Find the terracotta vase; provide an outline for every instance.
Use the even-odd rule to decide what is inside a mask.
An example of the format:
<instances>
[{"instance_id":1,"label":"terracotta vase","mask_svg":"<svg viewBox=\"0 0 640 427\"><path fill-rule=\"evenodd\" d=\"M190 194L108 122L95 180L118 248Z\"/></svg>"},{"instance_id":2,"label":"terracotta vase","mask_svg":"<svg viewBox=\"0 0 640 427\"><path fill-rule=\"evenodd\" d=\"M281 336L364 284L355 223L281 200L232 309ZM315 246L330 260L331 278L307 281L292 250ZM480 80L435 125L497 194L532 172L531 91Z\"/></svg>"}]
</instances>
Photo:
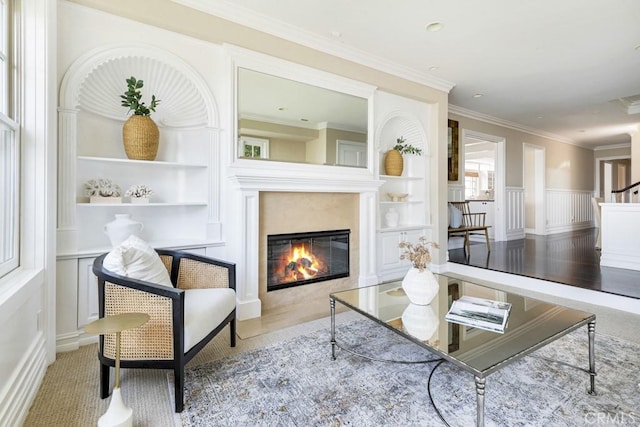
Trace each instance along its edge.
<instances>
[{"instance_id":1,"label":"terracotta vase","mask_svg":"<svg viewBox=\"0 0 640 427\"><path fill-rule=\"evenodd\" d=\"M420 270L412 267L405 276L402 282L402 287L411 303L418 305L429 305L431 302L439 292L439 283L431 271L427 269Z\"/></svg>"},{"instance_id":2,"label":"terracotta vase","mask_svg":"<svg viewBox=\"0 0 640 427\"><path fill-rule=\"evenodd\" d=\"M149 116L133 115L123 124L123 141L125 152L128 158L134 160L155 160L158 151L159 141L159 129L153 120Z\"/></svg>"},{"instance_id":3,"label":"terracotta vase","mask_svg":"<svg viewBox=\"0 0 640 427\"><path fill-rule=\"evenodd\" d=\"M385 154L384 166L386 174L392 176L401 176L403 171L403 159L402 155L399 151L395 150L390 150Z\"/></svg>"}]
</instances>

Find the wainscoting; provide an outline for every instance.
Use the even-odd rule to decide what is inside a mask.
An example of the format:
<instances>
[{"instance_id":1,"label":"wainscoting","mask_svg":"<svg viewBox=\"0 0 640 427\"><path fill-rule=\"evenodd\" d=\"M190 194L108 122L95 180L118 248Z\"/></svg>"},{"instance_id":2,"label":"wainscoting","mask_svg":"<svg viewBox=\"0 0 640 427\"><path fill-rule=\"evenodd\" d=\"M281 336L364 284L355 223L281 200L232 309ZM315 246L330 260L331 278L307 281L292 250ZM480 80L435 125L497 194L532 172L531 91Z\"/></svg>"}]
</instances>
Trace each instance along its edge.
<instances>
[{"instance_id":1,"label":"wainscoting","mask_svg":"<svg viewBox=\"0 0 640 427\"><path fill-rule=\"evenodd\" d=\"M592 192L588 191L564 190L546 190L545 194L546 202L546 234L552 234L592 227L594 219L591 202Z\"/></svg>"},{"instance_id":2,"label":"wainscoting","mask_svg":"<svg viewBox=\"0 0 640 427\"><path fill-rule=\"evenodd\" d=\"M557 190L545 190L545 202L546 224L544 234L548 235L594 227L594 220L591 202L592 192L588 191L568 190ZM506 230L506 240L510 241L525 238L525 200L524 187L505 187L504 219ZM464 200L464 188L459 185L449 185L448 192L448 201ZM496 200L496 210L499 209L498 202ZM495 219L500 218L496 211Z\"/></svg>"}]
</instances>

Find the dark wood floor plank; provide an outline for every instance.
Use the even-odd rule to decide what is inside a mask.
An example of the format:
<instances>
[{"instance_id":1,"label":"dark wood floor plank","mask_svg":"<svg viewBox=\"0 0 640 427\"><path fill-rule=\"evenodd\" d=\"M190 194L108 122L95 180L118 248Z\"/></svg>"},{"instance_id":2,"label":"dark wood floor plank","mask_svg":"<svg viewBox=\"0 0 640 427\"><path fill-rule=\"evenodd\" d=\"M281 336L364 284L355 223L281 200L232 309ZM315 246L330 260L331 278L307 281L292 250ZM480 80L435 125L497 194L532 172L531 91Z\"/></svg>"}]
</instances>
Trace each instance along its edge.
<instances>
[{"instance_id":1,"label":"dark wood floor plank","mask_svg":"<svg viewBox=\"0 0 640 427\"><path fill-rule=\"evenodd\" d=\"M594 248L598 229L587 229L572 232L543 236L527 235L525 239L502 242L491 242L491 252L487 252L485 242L472 243L469 256L465 256L463 249L449 249L449 261L455 263L546 280L577 287L640 299L640 271L605 267L600 267L600 252Z\"/></svg>"}]
</instances>

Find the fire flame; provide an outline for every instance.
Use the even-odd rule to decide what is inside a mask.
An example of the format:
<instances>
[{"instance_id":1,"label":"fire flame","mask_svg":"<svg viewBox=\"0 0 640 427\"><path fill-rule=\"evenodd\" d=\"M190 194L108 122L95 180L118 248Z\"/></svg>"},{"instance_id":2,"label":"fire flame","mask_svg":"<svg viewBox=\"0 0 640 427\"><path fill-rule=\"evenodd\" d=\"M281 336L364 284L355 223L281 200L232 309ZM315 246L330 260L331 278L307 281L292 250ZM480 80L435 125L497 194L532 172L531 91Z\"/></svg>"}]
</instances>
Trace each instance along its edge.
<instances>
[{"instance_id":1,"label":"fire flame","mask_svg":"<svg viewBox=\"0 0 640 427\"><path fill-rule=\"evenodd\" d=\"M311 252L310 253L304 245L299 245L294 247L291 255L287 260L285 267L285 274L288 279L292 281L301 280L306 280L314 278L318 273L321 265Z\"/></svg>"}]
</instances>

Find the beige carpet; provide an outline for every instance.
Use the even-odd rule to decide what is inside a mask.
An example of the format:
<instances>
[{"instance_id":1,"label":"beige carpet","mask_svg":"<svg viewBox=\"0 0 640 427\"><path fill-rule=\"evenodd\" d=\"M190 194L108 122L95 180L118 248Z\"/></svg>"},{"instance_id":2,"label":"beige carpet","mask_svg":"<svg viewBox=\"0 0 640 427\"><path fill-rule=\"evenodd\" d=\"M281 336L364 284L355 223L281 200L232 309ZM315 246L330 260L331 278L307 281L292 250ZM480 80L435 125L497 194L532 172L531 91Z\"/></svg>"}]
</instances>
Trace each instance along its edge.
<instances>
[{"instance_id":1,"label":"beige carpet","mask_svg":"<svg viewBox=\"0 0 640 427\"><path fill-rule=\"evenodd\" d=\"M66 426L96 426L99 418L108 409L109 399L99 399L99 363L97 357L97 344L83 347L76 351L57 354L57 360L48 368L43 382L25 422L24 426ZM174 427L173 390L169 391L167 376L169 370L123 369L121 379L122 394L125 403L134 410L134 427ZM187 366L194 366L298 336L299 335L329 327L330 323L328 317L246 339L238 339L236 348L229 348L229 332L227 328L217 335ZM336 315L336 324L342 324L358 317L354 312L347 312Z\"/></svg>"}]
</instances>

